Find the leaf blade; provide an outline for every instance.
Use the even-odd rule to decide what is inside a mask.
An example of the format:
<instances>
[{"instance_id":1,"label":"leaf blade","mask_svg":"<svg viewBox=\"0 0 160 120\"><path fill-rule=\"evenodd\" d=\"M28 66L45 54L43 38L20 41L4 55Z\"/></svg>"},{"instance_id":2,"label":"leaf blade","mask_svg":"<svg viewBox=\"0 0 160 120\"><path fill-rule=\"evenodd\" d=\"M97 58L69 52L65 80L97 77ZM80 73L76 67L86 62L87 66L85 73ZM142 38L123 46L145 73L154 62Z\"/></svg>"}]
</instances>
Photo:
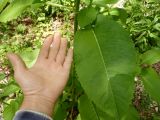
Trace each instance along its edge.
<instances>
[{"instance_id":1,"label":"leaf blade","mask_svg":"<svg viewBox=\"0 0 160 120\"><path fill-rule=\"evenodd\" d=\"M4 11L3 9L3 11L0 15L0 22L6 22L16 18L30 5L31 5L33 0L25 0L27 1L21 0L14 0L14 1L10 3L7 7L7 9L6 7Z\"/></svg>"},{"instance_id":2,"label":"leaf blade","mask_svg":"<svg viewBox=\"0 0 160 120\"><path fill-rule=\"evenodd\" d=\"M131 89L133 87L134 77L135 72L137 64L136 63L137 56L132 43L129 38L129 36L118 24L113 21L106 18L100 16L96 25L94 29L87 29L78 31L76 35L75 44L75 57L76 69L79 79L80 83L90 99L94 101L96 105L106 112L113 118L121 117L125 114L125 110L121 107L116 105L122 105L117 100L124 100L121 98L125 98L127 102L124 106L127 107L131 99L133 91L129 89L126 99L123 94L118 94L117 91L118 86L116 86L114 81L120 79L119 81L121 81L120 88L128 88L128 85ZM126 89L120 89L121 93L126 92ZM114 98L114 94L119 96L116 98ZM126 51L130 51L127 54ZM120 113L118 116L118 111ZM111 35L114 34L114 36ZM126 46L125 47L120 46Z\"/></svg>"},{"instance_id":3,"label":"leaf blade","mask_svg":"<svg viewBox=\"0 0 160 120\"><path fill-rule=\"evenodd\" d=\"M159 89L160 83L160 77L153 68L145 68L147 69L143 69L141 75L142 75L144 87L149 94L150 94L152 98L159 102L160 102L159 90L158 92L157 90Z\"/></svg>"}]
</instances>

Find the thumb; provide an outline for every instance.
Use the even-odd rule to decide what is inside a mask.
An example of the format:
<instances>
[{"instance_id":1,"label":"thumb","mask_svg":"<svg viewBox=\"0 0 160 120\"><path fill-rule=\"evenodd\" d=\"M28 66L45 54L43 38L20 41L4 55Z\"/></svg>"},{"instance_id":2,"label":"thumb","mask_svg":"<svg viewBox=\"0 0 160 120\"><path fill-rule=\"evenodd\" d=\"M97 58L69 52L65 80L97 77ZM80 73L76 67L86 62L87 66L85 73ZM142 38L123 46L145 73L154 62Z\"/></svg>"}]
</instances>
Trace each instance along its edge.
<instances>
[{"instance_id":1,"label":"thumb","mask_svg":"<svg viewBox=\"0 0 160 120\"><path fill-rule=\"evenodd\" d=\"M16 54L12 53L8 53L7 56L12 65L14 69L14 71L20 71L18 70L22 71L26 69L26 66L23 60Z\"/></svg>"}]
</instances>

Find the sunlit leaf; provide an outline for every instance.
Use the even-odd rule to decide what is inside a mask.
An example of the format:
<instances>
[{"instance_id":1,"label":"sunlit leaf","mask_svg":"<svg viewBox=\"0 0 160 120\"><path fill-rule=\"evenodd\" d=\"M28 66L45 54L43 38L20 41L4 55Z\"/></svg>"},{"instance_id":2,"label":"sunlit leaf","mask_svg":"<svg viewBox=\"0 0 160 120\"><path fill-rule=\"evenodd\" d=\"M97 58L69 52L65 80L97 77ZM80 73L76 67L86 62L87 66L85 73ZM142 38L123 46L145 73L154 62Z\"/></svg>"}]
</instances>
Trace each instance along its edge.
<instances>
[{"instance_id":1,"label":"sunlit leaf","mask_svg":"<svg viewBox=\"0 0 160 120\"><path fill-rule=\"evenodd\" d=\"M16 100L11 101L11 102L8 106L4 108L3 116L4 120L13 120L13 118L16 112L19 108L22 102L23 98L23 96L18 96L20 97L16 98Z\"/></svg>"},{"instance_id":2,"label":"sunlit leaf","mask_svg":"<svg viewBox=\"0 0 160 120\"><path fill-rule=\"evenodd\" d=\"M23 13L25 9L29 7L33 4L41 4L41 1L39 0L15 0L9 4L2 12L0 15L0 22L6 22L16 18Z\"/></svg>"},{"instance_id":3,"label":"sunlit leaf","mask_svg":"<svg viewBox=\"0 0 160 120\"><path fill-rule=\"evenodd\" d=\"M78 17L78 22L81 28L82 28L90 24L96 19L97 13L98 13L96 9L92 7L88 7L88 8L83 9L79 12Z\"/></svg>"},{"instance_id":4,"label":"sunlit leaf","mask_svg":"<svg viewBox=\"0 0 160 120\"><path fill-rule=\"evenodd\" d=\"M31 48L26 48L28 49L23 50L20 54L25 63L26 63L27 67L29 67L29 68L33 66L36 61L37 57L38 57L39 49L32 50Z\"/></svg>"},{"instance_id":5,"label":"sunlit leaf","mask_svg":"<svg viewBox=\"0 0 160 120\"><path fill-rule=\"evenodd\" d=\"M4 87L3 86L3 91L0 95L0 98L6 96L10 95L10 94L14 93L19 90L21 89L16 85L14 84L10 84L8 85Z\"/></svg>"},{"instance_id":6,"label":"sunlit leaf","mask_svg":"<svg viewBox=\"0 0 160 120\"><path fill-rule=\"evenodd\" d=\"M1 0L0 3L0 13L2 11L7 4L8 1L9 3L9 0Z\"/></svg>"}]
</instances>

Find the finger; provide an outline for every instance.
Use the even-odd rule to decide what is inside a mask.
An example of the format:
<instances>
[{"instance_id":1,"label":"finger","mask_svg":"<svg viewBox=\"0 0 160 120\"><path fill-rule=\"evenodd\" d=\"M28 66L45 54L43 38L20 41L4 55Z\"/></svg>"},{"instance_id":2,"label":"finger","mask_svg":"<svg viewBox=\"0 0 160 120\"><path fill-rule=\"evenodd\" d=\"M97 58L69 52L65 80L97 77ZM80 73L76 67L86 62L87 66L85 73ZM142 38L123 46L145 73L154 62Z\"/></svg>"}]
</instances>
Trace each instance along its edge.
<instances>
[{"instance_id":1,"label":"finger","mask_svg":"<svg viewBox=\"0 0 160 120\"><path fill-rule=\"evenodd\" d=\"M9 53L8 52L7 56L11 63L13 67L15 72L18 71L24 71L26 68L26 66L24 62L17 54Z\"/></svg>"},{"instance_id":2,"label":"finger","mask_svg":"<svg viewBox=\"0 0 160 120\"><path fill-rule=\"evenodd\" d=\"M70 70L73 59L73 48L69 48L69 51L68 49L67 55L64 62L63 67L67 70L69 71Z\"/></svg>"},{"instance_id":3,"label":"finger","mask_svg":"<svg viewBox=\"0 0 160 120\"><path fill-rule=\"evenodd\" d=\"M49 35L44 42L40 51L38 59L39 57L40 59L43 58L41 59L48 58L50 46L52 44L53 40L53 35Z\"/></svg>"},{"instance_id":4,"label":"finger","mask_svg":"<svg viewBox=\"0 0 160 120\"><path fill-rule=\"evenodd\" d=\"M63 64L65 59L67 47L67 41L64 37L61 41L61 43L59 51L56 58L56 62L61 63L59 64Z\"/></svg>"},{"instance_id":5,"label":"finger","mask_svg":"<svg viewBox=\"0 0 160 120\"><path fill-rule=\"evenodd\" d=\"M49 56L48 58L52 60L54 60L52 59L56 60L56 57L60 47L61 41L61 37L60 33L55 33L53 42L52 43L50 47Z\"/></svg>"}]
</instances>

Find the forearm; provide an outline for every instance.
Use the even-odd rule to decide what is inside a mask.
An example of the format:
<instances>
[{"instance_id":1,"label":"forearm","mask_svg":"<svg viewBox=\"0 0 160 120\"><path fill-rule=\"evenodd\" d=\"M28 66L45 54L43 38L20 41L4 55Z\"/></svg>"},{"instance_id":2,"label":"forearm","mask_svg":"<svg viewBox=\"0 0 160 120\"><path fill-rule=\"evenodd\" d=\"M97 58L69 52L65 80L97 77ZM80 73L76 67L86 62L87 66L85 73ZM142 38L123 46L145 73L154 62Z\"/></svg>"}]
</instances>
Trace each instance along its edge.
<instances>
[{"instance_id":1,"label":"forearm","mask_svg":"<svg viewBox=\"0 0 160 120\"><path fill-rule=\"evenodd\" d=\"M36 96L32 95L34 96L28 96L24 97L24 99L20 108L20 110L30 110L46 114L46 115L51 116L52 114L55 102L52 101L43 96Z\"/></svg>"}]
</instances>

